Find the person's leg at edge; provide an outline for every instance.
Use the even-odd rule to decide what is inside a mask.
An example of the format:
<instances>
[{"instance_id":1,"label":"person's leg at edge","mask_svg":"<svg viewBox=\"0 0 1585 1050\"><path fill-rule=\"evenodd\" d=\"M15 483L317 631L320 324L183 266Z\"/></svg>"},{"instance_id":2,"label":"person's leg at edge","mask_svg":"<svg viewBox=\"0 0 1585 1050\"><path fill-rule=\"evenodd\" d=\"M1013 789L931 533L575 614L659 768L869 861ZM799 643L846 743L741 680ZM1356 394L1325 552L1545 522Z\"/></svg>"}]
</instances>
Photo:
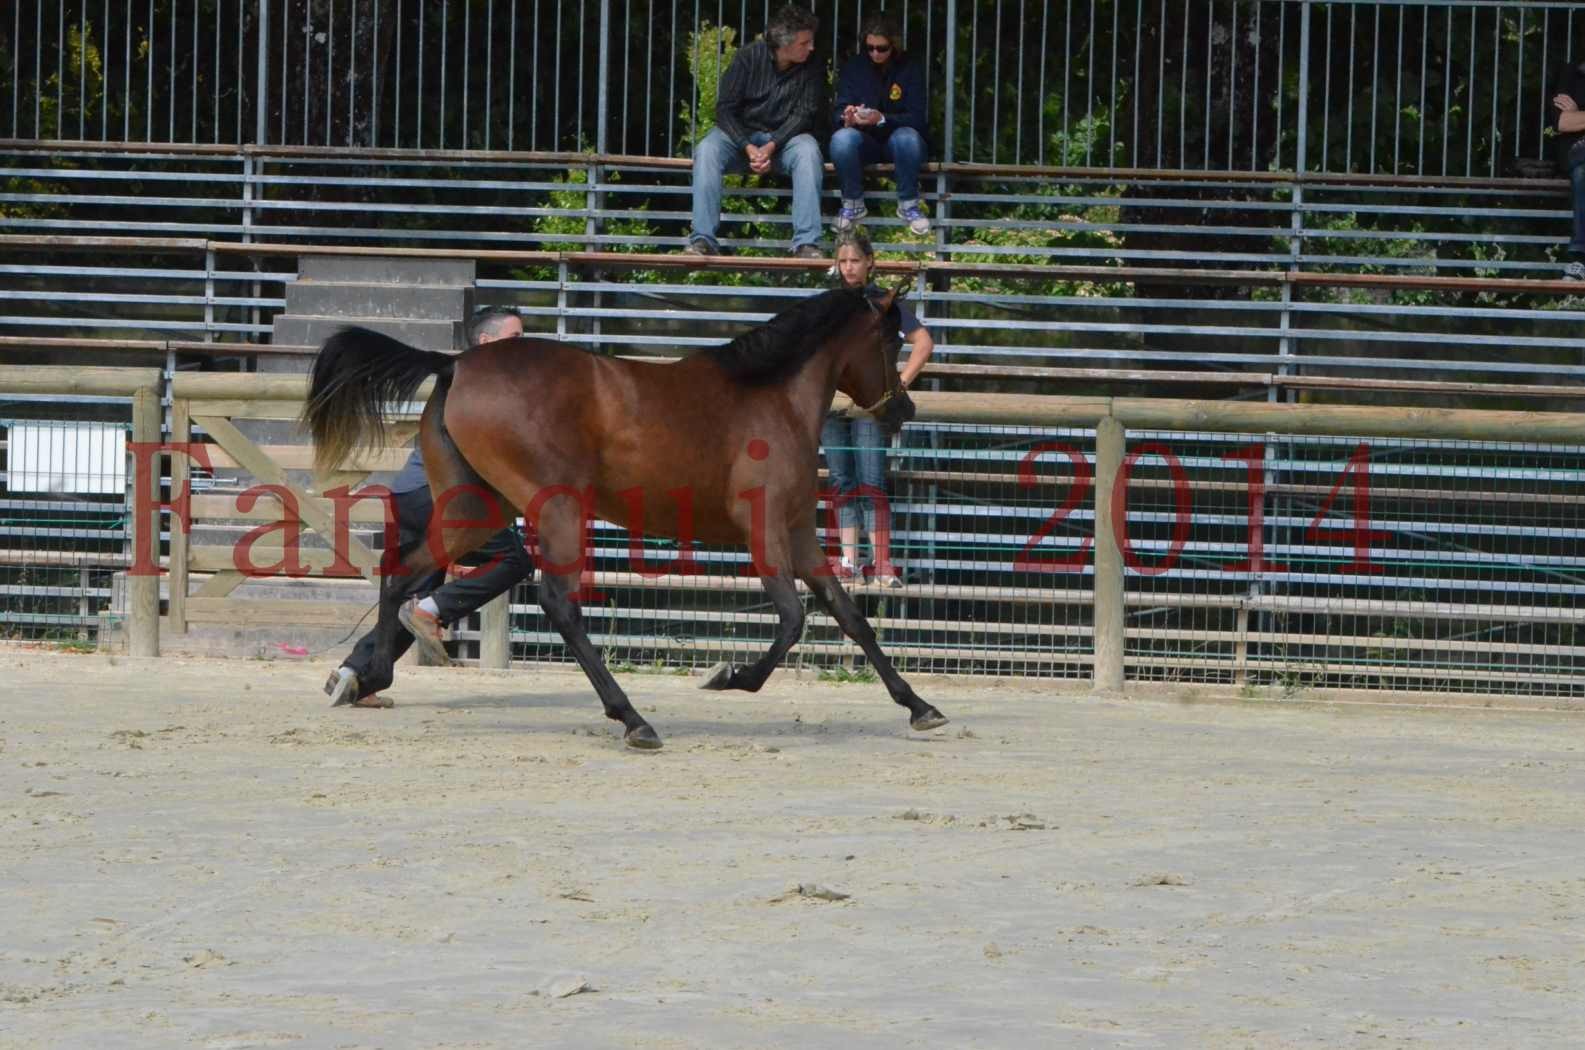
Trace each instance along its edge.
<instances>
[{"instance_id":1,"label":"person's leg at edge","mask_svg":"<svg viewBox=\"0 0 1585 1050\"><path fill-rule=\"evenodd\" d=\"M1569 262L1564 274L1573 279L1585 279L1585 157L1581 157L1578 163L1573 163L1569 170L1573 211L1572 236L1567 250ZM1575 160L1575 151L1571 151L1570 160Z\"/></svg>"}]
</instances>

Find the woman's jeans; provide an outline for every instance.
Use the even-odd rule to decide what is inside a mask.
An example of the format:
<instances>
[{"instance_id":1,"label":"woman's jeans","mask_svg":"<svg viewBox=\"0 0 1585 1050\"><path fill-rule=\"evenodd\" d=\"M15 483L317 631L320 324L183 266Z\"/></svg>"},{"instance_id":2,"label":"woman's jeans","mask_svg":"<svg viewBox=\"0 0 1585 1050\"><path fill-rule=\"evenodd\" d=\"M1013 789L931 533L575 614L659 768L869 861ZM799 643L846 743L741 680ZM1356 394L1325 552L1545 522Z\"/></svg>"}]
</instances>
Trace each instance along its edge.
<instances>
[{"instance_id":1,"label":"woman's jeans","mask_svg":"<svg viewBox=\"0 0 1585 1050\"><path fill-rule=\"evenodd\" d=\"M858 200L862 198L862 169L864 165L889 161L894 164L898 200L903 202L919 200L919 174L926 155L924 138L915 129L898 127L885 140L854 128L841 128L833 134L830 144L831 159L839 180L843 200Z\"/></svg>"},{"instance_id":2,"label":"woman's jeans","mask_svg":"<svg viewBox=\"0 0 1585 1050\"><path fill-rule=\"evenodd\" d=\"M712 128L694 149L692 180L692 238L707 240L713 251L718 249L717 230L720 220L724 174L749 172L748 160L742 148L734 147L719 128ZM818 143L810 134L796 135L772 155L772 168L792 179L792 248L818 244L821 232L821 219L819 195L823 178L823 161ZM754 133L748 142L759 147L770 141L770 134Z\"/></svg>"},{"instance_id":3,"label":"woman's jeans","mask_svg":"<svg viewBox=\"0 0 1585 1050\"><path fill-rule=\"evenodd\" d=\"M881 528L889 528L889 509L886 502L886 455L890 442L881 426L873 419L862 417L850 419L840 415L828 415L822 427L821 441L829 470L832 501L841 527L861 526L872 535L878 521Z\"/></svg>"}]
</instances>

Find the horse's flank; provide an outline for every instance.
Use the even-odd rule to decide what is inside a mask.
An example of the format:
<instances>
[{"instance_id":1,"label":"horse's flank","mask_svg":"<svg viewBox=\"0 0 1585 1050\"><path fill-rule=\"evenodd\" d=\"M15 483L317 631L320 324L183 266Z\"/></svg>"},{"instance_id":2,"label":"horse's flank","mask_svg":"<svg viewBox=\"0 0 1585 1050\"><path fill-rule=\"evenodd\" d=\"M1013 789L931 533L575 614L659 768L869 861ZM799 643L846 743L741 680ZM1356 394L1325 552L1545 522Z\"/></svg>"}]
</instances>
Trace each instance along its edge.
<instances>
[{"instance_id":1,"label":"horse's flank","mask_svg":"<svg viewBox=\"0 0 1585 1050\"><path fill-rule=\"evenodd\" d=\"M812 514L815 497L819 426L835 380L826 370L803 368L782 384L748 386L727 373L709 353L698 353L674 363L641 362L595 355L564 344L534 340L516 340L471 351L456 360L445 420L447 431L470 464L522 510L553 488L556 498L589 498L592 515L648 535L689 536L702 542L741 543L748 530L751 495L756 488L766 492L767 512L780 517ZM665 484L657 488L657 464L665 464Z\"/></svg>"}]
</instances>

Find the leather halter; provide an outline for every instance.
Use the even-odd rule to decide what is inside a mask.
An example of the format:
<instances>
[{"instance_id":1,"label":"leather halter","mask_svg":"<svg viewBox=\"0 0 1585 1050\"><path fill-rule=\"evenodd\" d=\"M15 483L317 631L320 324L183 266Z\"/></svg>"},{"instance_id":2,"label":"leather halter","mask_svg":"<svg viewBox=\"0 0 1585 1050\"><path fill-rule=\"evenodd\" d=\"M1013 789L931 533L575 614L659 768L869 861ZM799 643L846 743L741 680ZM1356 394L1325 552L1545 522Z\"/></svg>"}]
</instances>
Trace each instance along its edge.
<instances>
[{"instance_id":1,"label":"leather halter","mask_svg":"<svg viewBox=\"0 0 1585 1050\"><path fill-rule=\"evenodd\" d=\"M888 360L887 347L891 345L889 340L884 342L879 351L882 361L883 374L887 377L886 390L874 404L867 406L857 406L858 410L870 415L875 415L892 400L905 392L894 361ZM865 297L873 312L881 315L879 306Z\"/></svg>"}]
</instances>

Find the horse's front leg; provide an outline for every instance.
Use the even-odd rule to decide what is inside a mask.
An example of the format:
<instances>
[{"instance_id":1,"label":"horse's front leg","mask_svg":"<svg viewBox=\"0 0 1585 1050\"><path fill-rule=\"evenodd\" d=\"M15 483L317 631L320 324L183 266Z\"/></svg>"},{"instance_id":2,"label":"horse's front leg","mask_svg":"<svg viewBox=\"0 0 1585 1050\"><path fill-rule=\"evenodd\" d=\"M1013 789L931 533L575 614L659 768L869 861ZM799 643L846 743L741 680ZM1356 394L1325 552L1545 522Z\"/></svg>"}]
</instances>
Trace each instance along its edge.
<instances>
[{"instance_id":1,"label":"horse's front leg","mask_svg":"<svg viewBox=\"0 0 1585 1050\"><path fill-rule=\"evenodd\" d=\"M582 566L583 524L580 516L555 513L548 506L538 523L543 570L538 595L541 606L562 637L598 694L607 717L625 725L624 739L628 746L643 750L653 750L662 747L661 738L633 707L590 640L574 595ZM554 573L550 566L573 566L570 572Z\"/></svg>"},{"instance_id":2,"label":"horse's front leg","mask_svg":"<svg viewBox=\"0 0 1585 1050\"><path fill-rule=\"evenodd\" d=\"M742 666L723 662L712 667L700 684L700 689L719 690L733 689L757 692L802 635L805 613L793 576L783 568L772 575L761 576L761 582L777 611L779 618L776 637L768 651L752 665Z\"/></svg>"},{"instance_id":3,"label":"horse's front leg","mask_svg":"<svg viewBox=\"0 0 1585 1050\"><path fill-rule=\"evenodd\" d=\"M831 614L845 634L858 644L878 673L894 701L909 710L911 728L922 731L936 728L948 722L948 718L936 708L918 697L881 649L870 625L830 570L814 533L811 528L806 536L795 537L794 558L798 577L803 580L823 607Z\"/></svg>"}]
</instances>

